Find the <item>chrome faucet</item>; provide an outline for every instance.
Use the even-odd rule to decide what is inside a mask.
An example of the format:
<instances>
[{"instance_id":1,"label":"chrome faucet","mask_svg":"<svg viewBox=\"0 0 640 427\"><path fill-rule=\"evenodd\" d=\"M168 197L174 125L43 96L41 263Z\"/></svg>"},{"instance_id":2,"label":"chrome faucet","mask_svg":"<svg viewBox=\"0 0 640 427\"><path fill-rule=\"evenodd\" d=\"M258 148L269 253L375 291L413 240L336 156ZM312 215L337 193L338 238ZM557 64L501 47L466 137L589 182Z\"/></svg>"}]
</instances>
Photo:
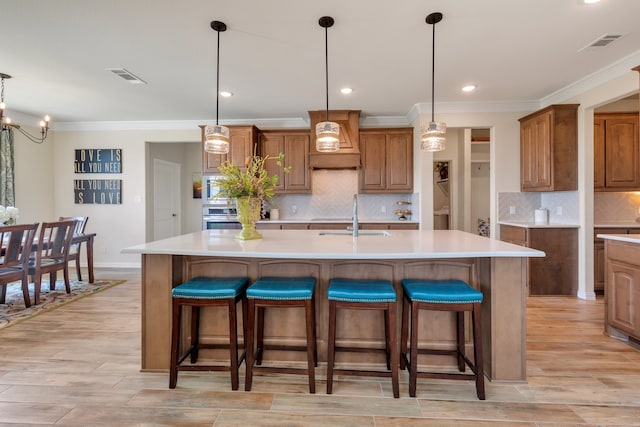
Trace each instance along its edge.
<instances>
[{"instance_id":1,"label":"chrome faucet","mask_svg":"<svg viewBox=\"0 0 640 427\"><path fill-rule=\"evenodd\" d=\"M353 237L358 237L358 227L359 229L358 222L358 195L354 193L353 200L353 216L352 233Z\"/></svg>"}]
</instances>

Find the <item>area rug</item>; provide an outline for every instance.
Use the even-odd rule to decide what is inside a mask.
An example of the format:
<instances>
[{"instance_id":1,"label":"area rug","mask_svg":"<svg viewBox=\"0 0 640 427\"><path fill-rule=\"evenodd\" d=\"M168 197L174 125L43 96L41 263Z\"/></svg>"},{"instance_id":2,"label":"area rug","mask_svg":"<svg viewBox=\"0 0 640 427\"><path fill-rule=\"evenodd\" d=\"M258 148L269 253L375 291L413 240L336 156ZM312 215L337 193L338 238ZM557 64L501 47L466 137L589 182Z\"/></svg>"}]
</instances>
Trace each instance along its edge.
<instances>
[{"instance_id":1,"label":"area rug","mask_svg":"<svg viewBox=\"0 0 640 427\"><path fill-rule=\"evenodd\" d=\"M25 306L20 282L8 284L5 304L0 304L0 329L8 327L44 312L49 311L76 300L125 282L125 280L99 280L93 283L81 282L72 280L70 284L71 289L71 293L67 294L62 280L56 281L56 286L54 291L50 290L49 281L43 279L40 297L40 303L27 308ZM33 303L33 283L29 285L31 302Z\"/></svg>"}]
</instances>

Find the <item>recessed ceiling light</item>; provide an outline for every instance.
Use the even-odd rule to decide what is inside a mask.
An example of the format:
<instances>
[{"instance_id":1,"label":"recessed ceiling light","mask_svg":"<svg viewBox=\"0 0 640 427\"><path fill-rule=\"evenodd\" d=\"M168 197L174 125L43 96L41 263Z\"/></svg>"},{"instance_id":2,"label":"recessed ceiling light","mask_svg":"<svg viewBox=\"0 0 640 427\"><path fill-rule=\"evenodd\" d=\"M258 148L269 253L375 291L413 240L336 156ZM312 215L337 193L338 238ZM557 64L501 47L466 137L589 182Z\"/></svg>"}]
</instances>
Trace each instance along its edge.
<instances>
[{"instance_id":1,"label":"recessed ceiling light","mask_svg":"<svg viewBox=\"0 0 640 427\"><path fill-rule=\"evenodd\" d=\"M233 93L228 91L221 91L220 94L222 97L229 97L233 96Z\"/></svg>"},{"instance_id":2,"label":"recessed ceiling light","mask_svg":"<svg viewBox=\"0 0 640 427\"><path fill-rule=\"evenodd\" d=\"M583 0L583 3L586 4L591 4L599 2L601 0Z\"/></svg>"},{"instance_id":3,"label":"recessed ceiling light","mask_svg":"<svg viewBox=\"0 0 640 427\"><path fill-rule=\"evenodd\" d=\"M462 89L462 91L466 92L470 92L474 91L477 87L477 86L472 84L470 85L465 85Z\"/></svg>"},{"instance_id":4,"label":"recessed ceiling light","mask_svg":"<svg viewBox=\"0 0 640 427\"><path fill-rule=\"evenodd\" d=\"M343 87L345 88L340 89L340 92L345 95L350 94L353 92L353 89L348 87Z\"/></svg>"}]
</instances>

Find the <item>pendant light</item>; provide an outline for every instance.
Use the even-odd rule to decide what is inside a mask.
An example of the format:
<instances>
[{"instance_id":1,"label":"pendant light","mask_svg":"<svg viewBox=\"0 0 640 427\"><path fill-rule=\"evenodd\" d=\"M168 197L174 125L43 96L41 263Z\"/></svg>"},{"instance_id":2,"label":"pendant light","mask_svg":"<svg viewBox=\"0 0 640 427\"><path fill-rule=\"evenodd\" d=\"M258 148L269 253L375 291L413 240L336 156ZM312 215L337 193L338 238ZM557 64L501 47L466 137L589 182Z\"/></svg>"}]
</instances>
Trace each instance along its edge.
<instances>
[{"instance_id":1,"label":"pendant light","mask_svg":"<svg viewBox=\"0 0 640 427\"><path fill-rule=\"evenodd\" d=\"M227 27L222 21L212 21L210 24L211 28L217 32L217 49L216 72L217 81L216 84L216 122L215 126L205 126L205 139L204 150L209 153L216 154L227 154L229 151L229 129L224 126L220 126L218 121L219 103L219 85L220 41L220 32L226 31Z\"/></svg>"},{"instance_id":2,"label":"pendant light","mask_svg":"<svg viewBox=\"0 0 640 427\"><path fill-rule=\"evenodd\" d=\"M443 17L442 13L437 12L429 14L426 18L426 23L433 26L432 49L432 91L431 121L426 125L422 125L421 130L421 149L428 151L440 151L445 149L446 139L446 124L443 122L435 122L434 115L435 68L435 24L441 21Z\"/></svg>"},{"instance_id":3,"label":"pendant light","mask_svg":"<svg viewBox=\"0 0 640 427\"><path fill-rule=\"evenodd\" d=\"M326 94L326 121L318 123L316 126L316 150L319 152L334 152L338 151L340 147L339 142L339 124L329 121L329 108L328 69L328 28L333 26L334 22L334 18L327 16L319 18L319 25L325 29L325 60Z\"/></svg>"}]
</instances>

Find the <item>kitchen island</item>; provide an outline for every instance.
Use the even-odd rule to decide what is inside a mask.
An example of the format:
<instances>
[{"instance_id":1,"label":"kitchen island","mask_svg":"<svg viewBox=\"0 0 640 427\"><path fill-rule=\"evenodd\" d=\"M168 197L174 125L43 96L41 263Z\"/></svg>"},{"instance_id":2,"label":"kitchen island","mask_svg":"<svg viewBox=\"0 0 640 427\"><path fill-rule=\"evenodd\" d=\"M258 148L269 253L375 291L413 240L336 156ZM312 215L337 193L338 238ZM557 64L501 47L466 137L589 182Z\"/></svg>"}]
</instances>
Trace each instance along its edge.
<instances>
[{"instance_id":1,"label":"kitchen island","mask_svg":"<svg viewBox=\"0 0 640 427\"><path fill-rule=\"evenodd\" d=\"M604 239L605 243L604 251L605 255L605 314L604 325L605 333L612 337L626 341L635 347L640 349L640 311L638 307L640 303L640 234L598 234L597 237Z\"/></svg>"},{"instance_id":2,"label":"kitchen island","mask_svg":"<svg viewBox=\"0 0 640 427\"><path fill-rule=\"evenodd\" d=\"M317 280L316 297L318 353L321 362L326 360L328 325L328 304L326 294L329 279L333 277L375 279L387 279L393 282L401 302L401 278L462 279L483 292L482 316L485 372L492 381L526 382L525 311L527 258L544 256L544 252L459 231L441 230L424 230L361 231L357 238L346 232L310 230L263 230L263 239L244 241L235 239L236 230L208 230L126 248L122 252L142 254L142 371L168 371L171 325L171 288L195 276L248 276L251 280L267 276L314 276ZM349 311L345 310L337 335L345 345L384 343L383 321L374 313L359 313L358 322L349 320ZM268 317L273 321L265 325L265 340L282 343L305 345L303 313L295 310L283 310ZM420 329L424 335L421 342L447 348L455 345L454 318L450 312L421 313ZM226 333L227 323L225 310L212 310L202 315L202 341L222 342ZM272 352L272 357L295 361L294 356ZM349 354L337 362L350 363ZM448 364L453 362L445 359L439 363Z\"/></svg>"}]
</instances>

